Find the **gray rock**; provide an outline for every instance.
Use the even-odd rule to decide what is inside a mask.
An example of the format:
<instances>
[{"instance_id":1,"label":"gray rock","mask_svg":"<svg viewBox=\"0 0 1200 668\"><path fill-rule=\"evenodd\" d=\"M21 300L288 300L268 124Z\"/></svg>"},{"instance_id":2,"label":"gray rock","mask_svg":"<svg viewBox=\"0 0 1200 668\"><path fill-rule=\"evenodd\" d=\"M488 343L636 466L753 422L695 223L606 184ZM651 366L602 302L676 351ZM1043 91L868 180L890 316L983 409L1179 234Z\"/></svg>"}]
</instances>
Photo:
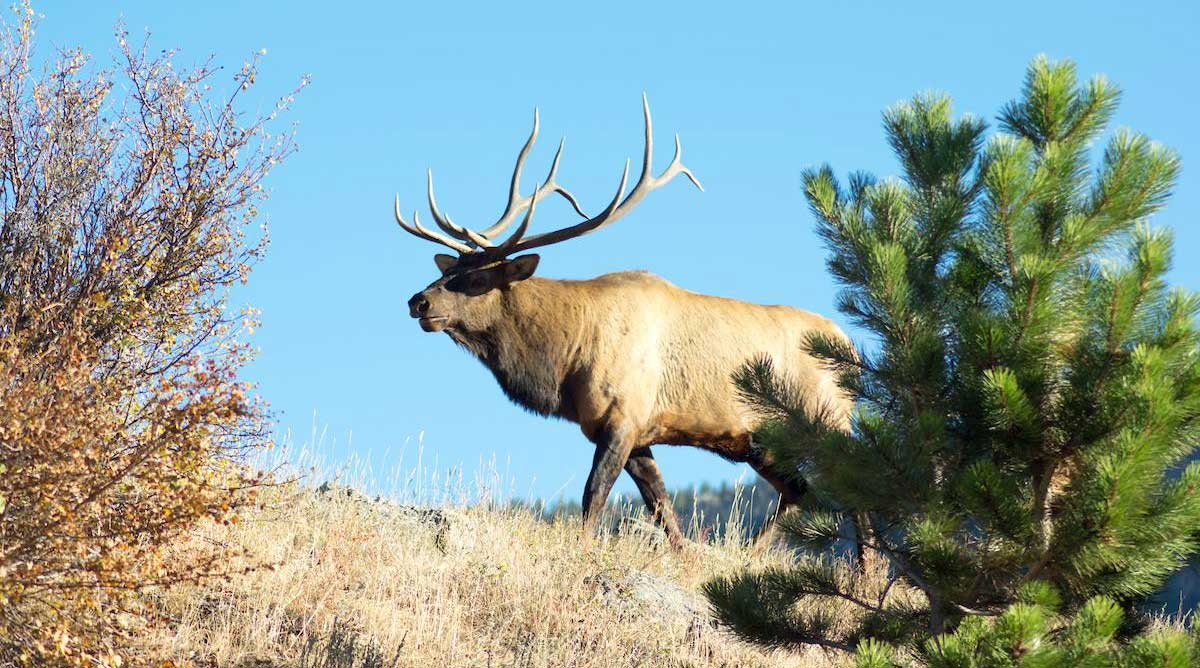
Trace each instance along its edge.
<instances>
[{"instance_id":1,"label":"gray rock","mask_svg":"<svg viewBox=\"0 0 1200 668\"><path fill-rule=\"evenodd\" d=\"M597 586L610 604L668 620L688 624L699 618L707 617L707 608L695 593L685 589L667 578L639 571L616 573L606 571L590 578L591 582Z\"/></svg>"}]
</instances>

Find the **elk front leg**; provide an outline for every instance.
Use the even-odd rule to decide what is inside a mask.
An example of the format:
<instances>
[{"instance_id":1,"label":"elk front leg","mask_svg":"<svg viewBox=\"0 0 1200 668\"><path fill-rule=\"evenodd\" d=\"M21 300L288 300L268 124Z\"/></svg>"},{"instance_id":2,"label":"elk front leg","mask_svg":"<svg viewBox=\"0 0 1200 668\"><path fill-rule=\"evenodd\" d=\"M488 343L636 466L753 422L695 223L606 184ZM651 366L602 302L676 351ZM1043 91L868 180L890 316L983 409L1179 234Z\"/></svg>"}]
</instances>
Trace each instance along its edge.
<instances>
[{"instance_id":1,"label":"elk front leg","mask_svg":"<svg viewBox=\"0 0 1200 668\"><path fill-rule=\"evenodd\" d=\"M583 519L585 531L590 534L594 532L609 495L617 477L628 459L633 448L633 439L625 435L622 430L611 430L598 441L591 470L585 485L582 502Z\"/></svg>"},{"instance_id":2,"label":"elk front leg","mask_svg":"<svg viewBox=\"0 0 1200 668\"><path fill-rule=\"evenodd\" d=\"M668 540L672 547L681 547L685 541L659 469L649 447L643 446L632 450L625 466L625 470L634 480L648 510L656 522L666 533Z\"/></svg>"}]
</instances>

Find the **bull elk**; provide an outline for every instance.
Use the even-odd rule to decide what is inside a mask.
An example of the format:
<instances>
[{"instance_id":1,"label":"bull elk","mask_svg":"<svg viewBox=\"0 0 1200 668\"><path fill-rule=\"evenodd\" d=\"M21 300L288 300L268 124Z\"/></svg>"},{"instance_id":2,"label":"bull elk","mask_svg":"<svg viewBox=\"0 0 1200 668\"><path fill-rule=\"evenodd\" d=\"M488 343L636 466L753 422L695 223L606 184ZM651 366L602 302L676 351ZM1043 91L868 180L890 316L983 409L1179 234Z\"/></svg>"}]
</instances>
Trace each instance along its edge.
<instances>
[{"instance_id":1,"label":"bull elk","mask_svg":"<svg viewBox=\"0 0 1200 668\"><path fill-rule=\"evenodd\" d=\"M845 339L834 323L815 314L784 306L759 305L689 292L643 270L611 273L588 280L559 280L533 277L540 256L520 253L591 233L622 218L648 194L681 174L702 190L699 181L682 162L678 136L673 160L659 176L652 175L652 128L649 107L643 95L645 143L640 177L627 196L628 159L615 196L599 214L588 217L572 194L555 180L564 143L560 143L547 176L527 197L519 193L523 164L539 132L536 109L532 132L517 156L504 212L495 223L478 231L457 224L437 207L430 172L427 201L439 232L423 226L415 211L410 222L402 216L397 195L395 218L404 231L457 252L433 257L441 276L408 300L410 314L426 332L443 332L486 365L510 400L537 414L562 418L577 423L596 449L581 501L586 529L592 531L621 468L633 478L650 513L675 545L683 539L651 447L660 444L696 446L750 466L780 493L780 511L797 501L804 491L803 480L773 468L768 456L753 445L750 436L761 418L741 403L731 377L750 357L769 355L777 371L805 390L842 429L848 424L851 403L838 386L833 372L804 351L802 343L812 332ZM527 236L537 203L552 194L562 196L583 220L552 231ZM515 230L503 240L501 235L520 218Z\"/></svg>"}]
</instances>

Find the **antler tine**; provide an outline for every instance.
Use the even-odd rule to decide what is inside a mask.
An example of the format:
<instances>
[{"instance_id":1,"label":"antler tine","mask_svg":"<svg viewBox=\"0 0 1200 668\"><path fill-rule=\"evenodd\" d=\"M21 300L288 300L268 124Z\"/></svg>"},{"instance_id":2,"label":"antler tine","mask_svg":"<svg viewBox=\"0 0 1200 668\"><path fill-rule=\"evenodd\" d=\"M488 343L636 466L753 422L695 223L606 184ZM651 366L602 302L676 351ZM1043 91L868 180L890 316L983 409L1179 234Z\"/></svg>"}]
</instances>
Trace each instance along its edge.
<instances>
[{"instance_id":1,"label":"antler tine","mask_svg":"<svg viewBox=\"0 0 1200 668\"><path fill-rule=\"evenodd\" d=\"M690 170L681 162L681 145L676 135L676 152L669 166L657 177L652 176L653 145L651 116L647 98L643 93L643 105L645 132L645 141L642 171L638 181L628 196L621 200L628 174L628 161L617 198L600 214L571 226L524 239L512 245L509 252L515 252L548 245L586 234L618 220L641 201L651 191L665 184L679 174L683 174L698 188L703 191L701 184Z\"/></svg>"},{"instance_id":2,"label":"antler tine","mask_svg":"<svg viewBox=\"0 0 1200 668\"><path fill-rule=\"evenodd\" d=\"M414 210L413 219L413 224L409 225L401 213L399 196L397 193L394 208L394 214L397 222L401 228L413 235L426 240L441 244L461 254L474 252L466 245L425 228L419 223L419 215Z\"/></svg>"},{"instance_id":3,"label":"antler tine","mask_svg":"<svg viewBox=\"0 0 1200 668\"><path fill-rule=\"evenodd\" d=\"M560 144L553 159L550 171L540 188L536 189L535 192L537 199L541 199L553 191L557 193L567 200L581 217L587 217L573 194L563 187L557 184L555 180L559 163L565 144L565 137L560 139Z\"/></svg>"},{"instance_id":4,"label":"antler tine","mask_svg":"<svg viewBox=\"0 0 1200 668\"><path fill-rule=\"evenodd\" d=\"M555 155L548 175L541 185L528 197L521 197L519 191L519 179L526 158L536 139L539 128L539 119L538 112L535 108L533 131L519 153L510 186L509 201L503 214L497 222L478 233L489 240L493 240L507 229L521 212L531 205L533 201L542 199L552 193L557 193L566 199L581 217L587 218L574 195L554 181L565 144L565 138L561 140Z\"/></svg>"},{"instance_id":5,"label":"antler tine","mask_svg":"<svg viewBox=\"0 0 1200 668\"><path fill-rule=\"evenodd\" d=\"M524 163L537 137L540 125L539 112L535 106L533 125L531 133L518 154L511 179L508 200L504 211L496 223L481 231L482 235L493 239L510 225L522 208L523 199L520 195L520 178Z\"/></svg>"},{"instance_id":6,"label":"antler tine","mask_svg":"<svg viewBox=\"0 0 1200 668\"><path fill-rule=\"evenodd\" d=\"M681 144L678 133L675 137L675 151L672 161L664 171L657 177L652 177L653 144L651 115L646 94L643 92L643 104L645 139L642 174L630 195L620 208L624 210L627 204L630 209L635 205L651 191L663 185L681 173L685 175L699 190L703 191L703 187L694 175L681 161Z\"/></svg>"},{"instance_id":7,"label":"antler tine","mask_svg":"<svg viewBox=\"0 0 1200 668\"><path fill-rule=\"evenodd\" d=\"M668 167L659 178L664 182L680 173L687 177L702 193L705 189L690 169L683 165L681 161L681 144L679 135L676 132L675 139L675 152L672 161Z\"/></svg>"},{"instance_id":8,"label":"antler tine","mask_svg":"<svg viewBox=\"0 0 1200 668\"><path fill-rule=\"evenodd\" d=\"M604 211L601 215L604 216L610 215L618 208L618 204L624 194L627 185L630 165L630 160L627 158L619 186L616 194Z\"/></svg>"},{"instance_id":9,"label":"antler tine","mask_svg":"<svg viewBox=\"0 0 1200 668\"><path fill-rule=\"evenodd\" d=\"M498 256L502 257L508 253L520 240L526 232L533 217L536 205L536 199L530 201L526 214L521 223L509 238L496 247L494 251Z\"/></svg>"},{"instance_id":10,"label":"antler tine","mask_svg":"<svg viewBox=\"0 0 1200 668\"><path fill-rule=\"evenodd\" d=\"M491 248L493 245L489 239L467 228L455 224L449 217L442 214L438 208L434 194L431 168L427 173L427 190L430 209L435 222L440 228L459 240L468 241L480 248Z\"/></svg>"}]
</instances>

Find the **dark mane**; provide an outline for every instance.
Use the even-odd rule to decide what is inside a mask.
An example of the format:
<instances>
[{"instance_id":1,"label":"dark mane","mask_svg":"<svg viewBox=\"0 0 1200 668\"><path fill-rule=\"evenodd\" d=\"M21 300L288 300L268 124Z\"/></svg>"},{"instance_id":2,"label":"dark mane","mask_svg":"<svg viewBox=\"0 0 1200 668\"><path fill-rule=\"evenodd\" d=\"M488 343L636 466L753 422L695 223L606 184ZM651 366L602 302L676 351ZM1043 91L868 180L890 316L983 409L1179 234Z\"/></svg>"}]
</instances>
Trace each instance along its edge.
<instances>
[{"instance_id":1,"label":"dark mane","mask_svg":"<svg viewBox=\"0 0 1200 668\"><path fill-rule=\"evenodd\" d=\"M493 374L504 393L512 401L528 411L543 416L570 417L563 414L564 404L560 388L564 387L561 376L547 359L528 359L521 346L506 346L495 331L469 333L457 330L446 330L451 338L483 363Z\"/></svg>"}]
</instances>

